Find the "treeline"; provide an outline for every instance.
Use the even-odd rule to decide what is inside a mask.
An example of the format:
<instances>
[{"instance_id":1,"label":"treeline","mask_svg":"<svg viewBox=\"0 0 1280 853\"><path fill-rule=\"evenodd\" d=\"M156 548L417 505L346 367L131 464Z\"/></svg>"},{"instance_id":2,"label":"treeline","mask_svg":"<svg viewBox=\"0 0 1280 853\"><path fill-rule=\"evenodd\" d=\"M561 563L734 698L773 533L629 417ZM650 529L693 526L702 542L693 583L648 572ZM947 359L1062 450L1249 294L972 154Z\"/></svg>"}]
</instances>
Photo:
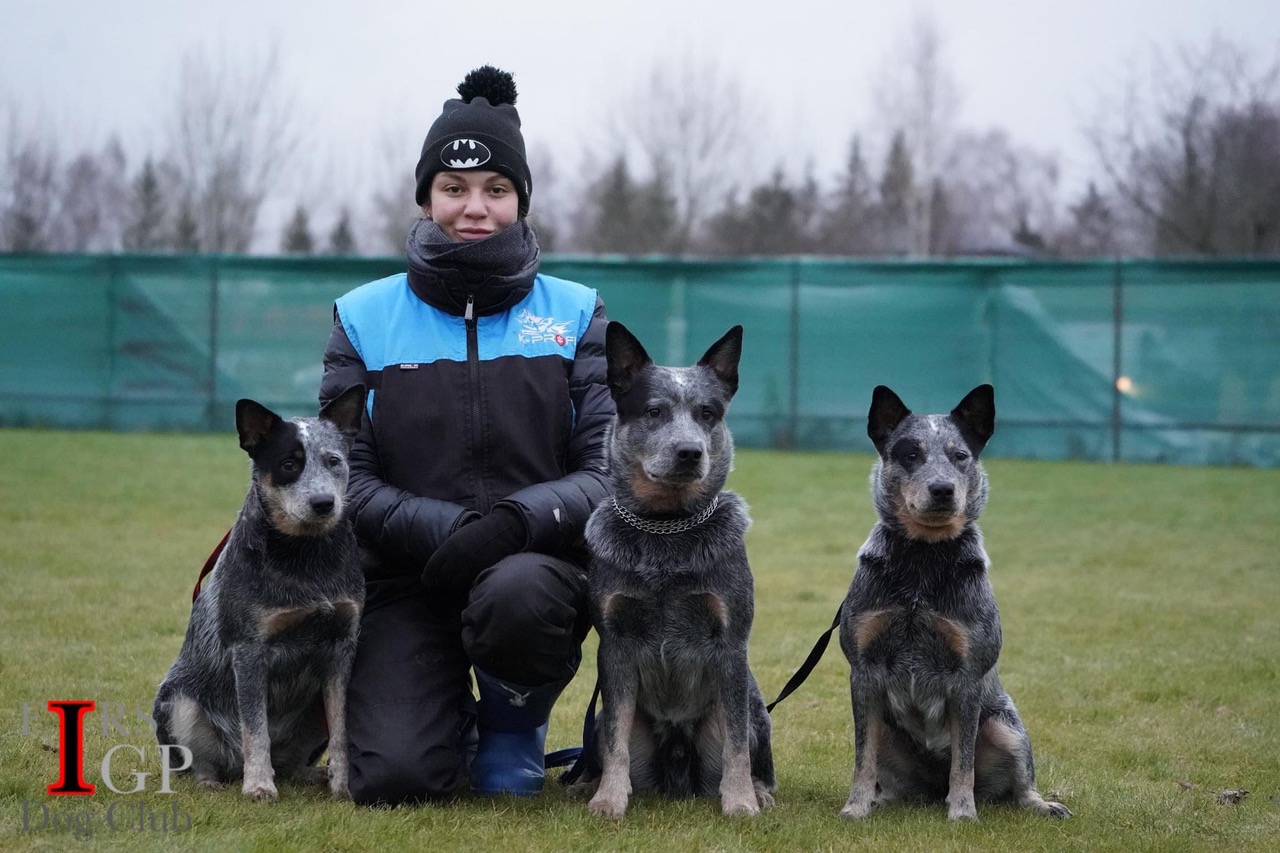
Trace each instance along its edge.
<instances>
[{"instance_id":1,"label":"treeline","mask_svg":"<svg viewBox=\"0 0 1280 853\"><path fill-rule=\"evenodd\" d=\"M600 121L610 154L570 163L553 160L548 147L531 140L530 160L535 178L532 218L546 252L704 257L803 255L922 258L982 254L1015 254L1049 257L1280 255L1280 54L1263 60L1220 38L1168 52L1152 49L1147 70L1120 82L1083 132L1096 161L1094 179L1064 199L1057 156L1018 145L1003 128L972 129L958 121L959 91L946 68L942 39L929 18L921 18L901 39L877 82L877 117L850 140L844 164L835 174L817 174L802 152L772 158L756 140L770 118L758 114L736 80L692 59L657 68ZM327 199L323 205L284 199L283 177L300 162L298 128L273 55L247 69L224 69L197 55L184 60L160 151L131 162L118 140L64 157L57 143L11 114L3 124L3 174L0 180L0 250L14 252L276 252L292 254L397 254L413 217L411 162L384 163L389 178L366 198ZM261 221L268 198L283 212L274 223Z\"/></svg>"}]
</instances>

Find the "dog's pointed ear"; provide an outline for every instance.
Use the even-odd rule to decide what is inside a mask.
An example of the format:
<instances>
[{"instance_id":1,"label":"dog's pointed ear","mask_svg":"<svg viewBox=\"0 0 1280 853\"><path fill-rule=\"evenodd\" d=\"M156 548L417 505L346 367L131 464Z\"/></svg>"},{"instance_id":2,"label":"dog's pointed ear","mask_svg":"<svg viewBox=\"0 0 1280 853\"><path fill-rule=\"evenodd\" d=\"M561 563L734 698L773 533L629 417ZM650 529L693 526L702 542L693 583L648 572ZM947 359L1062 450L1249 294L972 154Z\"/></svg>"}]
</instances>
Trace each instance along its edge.
<instances>
[{"instance_id":1,"label":"dog's pointed ear","mask_svg":"<svg viewBox=\"0 0 1280 853\"><path fill-rule=\"evenodd\" d=\"M346 438L353 438L359 431L366 399L366 387L362 384L357 384L348 388L321 408L319 412L319 418L331 422Z\"/></svg>"},{"instance_id":2,"label":"dog's pointed ear","mask_svg":"<svg viewBox=\"0 0 1280 853\"><path fill-rule=\"evenodd\" d=\"M283 421L281 417L261 404L249 399L239 399L236 405L236 424L240 447L248 453L253 458L267 435Z\"/></svg>"},{"instance_id":3,"label":"dog's pointed ear","mask_svg":"<svg viewBox=\"0 0 1280 853\"><path fill-rule=\"evenodd\" d=\"M974 454L979 454L994 433L995 419L994 388L989 384L982 384L971 390L952 411L951 416L958 425L965 440Z\"/></svg>"},{"instance_id":4,"label":"dog's pointed ear","mask_svg":"<svg viewBox=\"0 0 1280 853\"><path fill-rule=\"evenodd\" d=\"M892 433L911 413L896 393L886 386L879 385L874 388L868 418L867 433L882 458L885 454L885 445Z\"/></svg>"},{"instance_id":5,"label":"dog's pointed ear","mask_svg":"<svg viewBox=\"0 0 1280 853\"><path fill-rule=\"evenodd\" d=\"M606 328L606 341L607 383L611 393L615 399L630 390L634 383L636 376L648 365L653 363L651 359L640 342L624 325L617 321L610 321Z\"/></svg>"},{"instance_id":6,"label":"dog's pointed ear","mask_svg":"<svg viewBox=\"0 0 1280 853\"><path fill-rule=\"evenodd\" d=\"M729 388L730 396L735 395L739 384L738 368L742 349L743 326L736 325L711 346L699 361L697 365L707 367Z\"/></svg>"}]
</instances>

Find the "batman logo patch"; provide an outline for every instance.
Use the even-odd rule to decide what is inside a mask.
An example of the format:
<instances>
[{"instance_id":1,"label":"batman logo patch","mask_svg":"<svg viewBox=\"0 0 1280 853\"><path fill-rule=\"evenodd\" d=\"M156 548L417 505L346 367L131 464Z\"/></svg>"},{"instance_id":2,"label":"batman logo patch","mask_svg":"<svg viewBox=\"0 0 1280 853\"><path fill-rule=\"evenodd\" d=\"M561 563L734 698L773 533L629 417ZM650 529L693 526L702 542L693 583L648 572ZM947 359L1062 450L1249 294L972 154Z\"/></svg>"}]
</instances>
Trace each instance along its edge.
<instances>
[{"instance_id":1,"label":"batman logo patch","mask_svg":"<svg viewBox=\"0 0 1280 853\"><path fill-rule=\"evenodd\" d=\"M476 168L488 162L491 158L491 153L487 146L478 140L462 138L447 143L441 151L441 160L446 167L460 169Z\"/></svg>"}]
</instances>

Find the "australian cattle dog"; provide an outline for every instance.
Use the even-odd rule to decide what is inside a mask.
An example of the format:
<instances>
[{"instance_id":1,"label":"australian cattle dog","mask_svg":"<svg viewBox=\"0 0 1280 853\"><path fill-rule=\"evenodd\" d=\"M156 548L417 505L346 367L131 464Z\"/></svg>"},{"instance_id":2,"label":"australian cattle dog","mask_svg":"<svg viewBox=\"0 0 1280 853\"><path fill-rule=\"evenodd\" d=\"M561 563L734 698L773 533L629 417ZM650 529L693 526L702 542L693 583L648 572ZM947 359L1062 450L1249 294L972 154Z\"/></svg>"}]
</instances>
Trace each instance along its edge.
<instances>
[{"instance_id":1,"label":"australian cattle dog","mask_svg":"<svg viewBox=\"0 0 1280 853\"><path fill-rule=\"evenodd\" d=\"M857 569L842 609L840 643L850 663L856 754L850 795L841 815L861 819L874 807L898 799L946 801L951 820L977 819L976 800L1009 802L1057 818L1072 814L1061 804L1045 800L1036 790L1032 752L1026 730L996 671L1002 640L998 609L988 577L989 562L977 522L987 500L989 483L978 457L995 430L994 388L983 384L969 393L950 414L913 415L894 392L882 385L874 388L867 431L879 455L871 476L873 500L879 519L859 553Z\"/></svg>"},{"instance_id":2,"label":"australian cattle dog","mask_svg":"<svg viewBox=\"0 0 1280 853\"><path fill-rule=\"evenodd\" d=\"M607 381L618 411L608 442L614 496L594 511L585 532L592 555L589 589L592 618L599 635L598 671L604 707L581 786L591 793L589 811L601 816L622 817L632 791L655 790L672 797L720 794L724 814L755 814L772 803L776 786L770 744L770 724L761 693L748 667L748 640L753 618L753 583L743 539L750 523L746 505L738 495L722 489L732 465L733 443L724 418L737 388L742 328L735 325L691 368L656 367L638 340L620 323L610 322L606 333Z\"/></svg>"},{"instance_id":3,"label":"australian cattle dog","mask_svg":"<svg viewBox=\"0 0 1280 853\"><path fill-rule=\"evenodd\" d=\"M215 787L241 777L243 794L258 799L276 799L275 774L319 782L326 779L335 797L349 798L345 698L365 592L353 531L344 516L349 450L364 413L365 388L356 385L328 403L315 418L285 420L257 402L240 399L235 409L240 445L251 457L251 482L247 497L209 579L195 600L182 649L160 686L153 711L159 743L185 745L192 754L191 770L200 786ZM328 769L313 766L328 741Z\"/></svg>"}]
</instances>

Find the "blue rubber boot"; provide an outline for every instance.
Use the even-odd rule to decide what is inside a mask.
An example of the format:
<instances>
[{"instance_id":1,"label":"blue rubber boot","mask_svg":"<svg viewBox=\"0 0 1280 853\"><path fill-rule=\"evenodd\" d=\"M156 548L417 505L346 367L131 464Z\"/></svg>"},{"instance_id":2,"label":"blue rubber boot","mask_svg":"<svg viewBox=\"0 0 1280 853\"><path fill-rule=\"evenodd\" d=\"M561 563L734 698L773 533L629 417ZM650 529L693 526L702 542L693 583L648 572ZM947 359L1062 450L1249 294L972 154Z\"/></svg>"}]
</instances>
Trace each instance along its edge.
<instances>
[{"instance_id":1,"label":"blue rubber boot","mask_svg":"<svg viewBox=\"0 0 1280 853\"><path fill-rule=\"evenodd\" d=\"M479 741L470 771L472 791L482 794L511 794L519 796L534 796L542 790L546 774L544 760L546 734L551 707L568 682L529 687L506 682L474 667L479 696L477 723Z\"/></svg>"}]
</instances>

